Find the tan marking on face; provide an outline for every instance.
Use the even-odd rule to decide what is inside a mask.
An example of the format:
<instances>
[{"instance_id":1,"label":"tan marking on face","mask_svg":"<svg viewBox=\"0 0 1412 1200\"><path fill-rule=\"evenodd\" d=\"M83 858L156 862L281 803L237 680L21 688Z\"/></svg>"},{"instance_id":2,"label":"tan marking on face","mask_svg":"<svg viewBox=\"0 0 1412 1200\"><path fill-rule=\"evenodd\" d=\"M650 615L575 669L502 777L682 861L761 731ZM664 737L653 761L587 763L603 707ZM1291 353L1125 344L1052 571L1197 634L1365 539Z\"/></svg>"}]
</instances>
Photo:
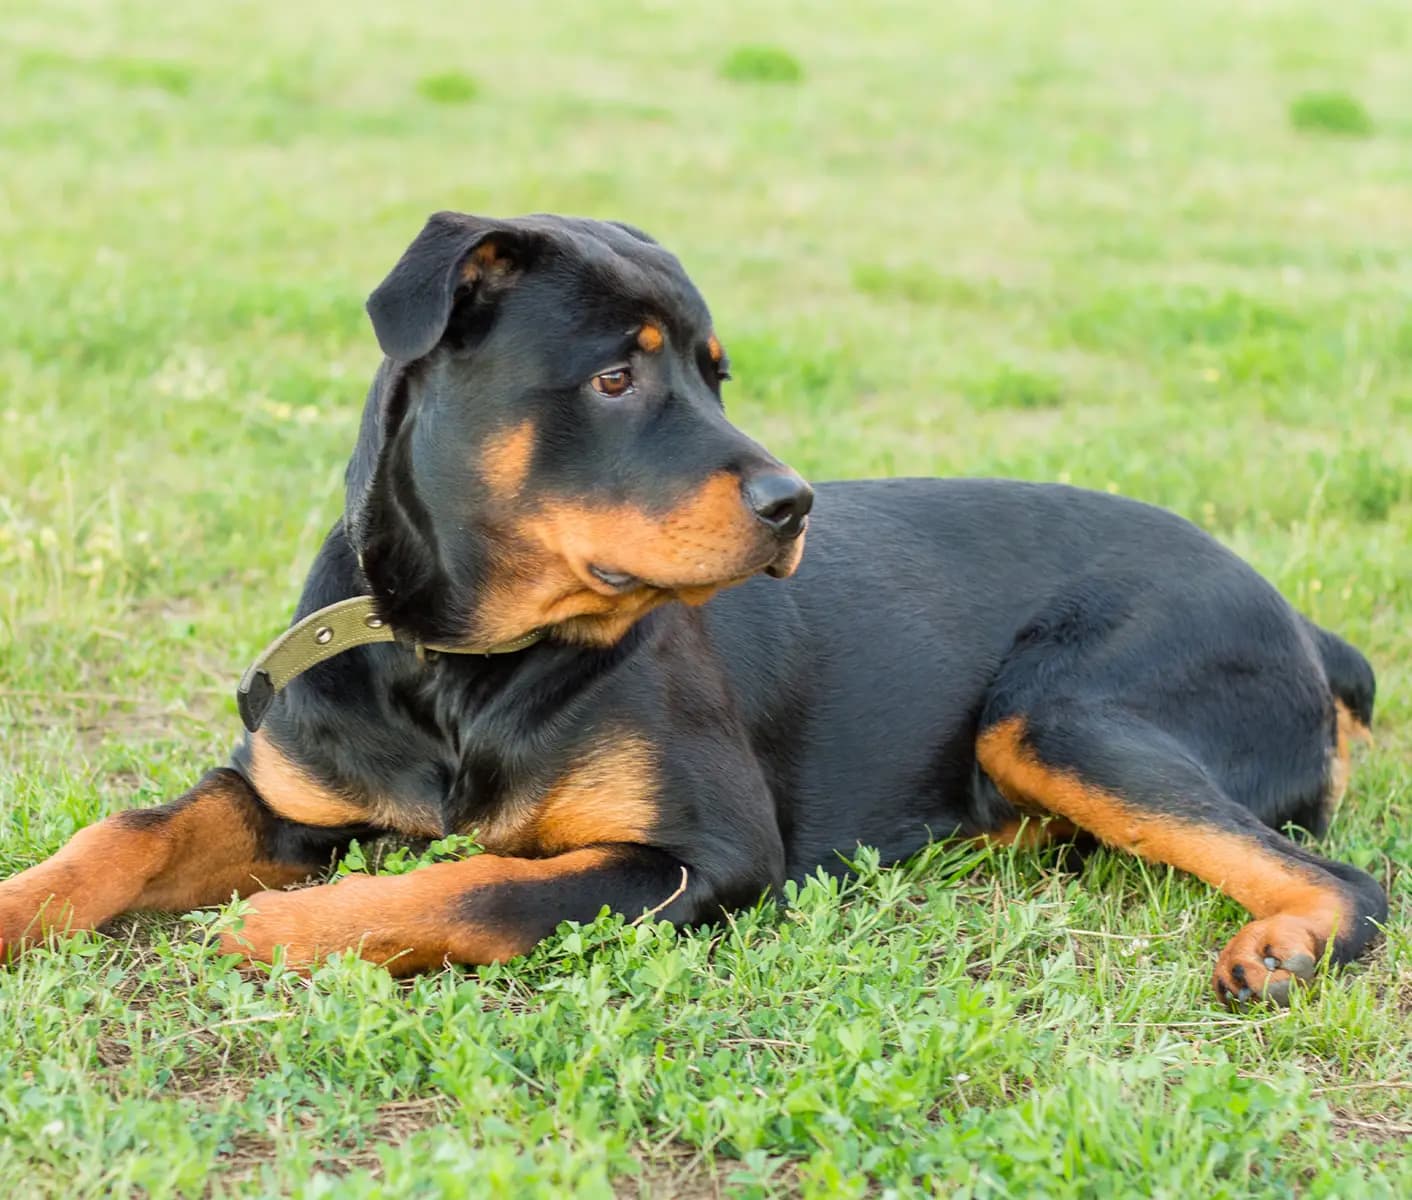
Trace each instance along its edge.
<instances>
[{"instance_id":1,"label":"tan marking on face","mask_svg":"<svg viewBox=\"0 0 1412 1200\"><path fill-rule=\"evenodd\" d=\"M332 953L350 950L400 976L440 968L448 963L480 964L507 960L531 950L542 932L509 916L496 925L474 919L475 889L566 879L602 868L612 860L610 850L587 848L551 858L530 859L481 854L461 861L436 864L399 876L351 877L337 883L293 892L265 892L252 899L243 929L222 939L222 952L243 954L249 961L272 961L276 947L284 947L286 963L305 972ZM613 901L611 880L604 879L604 903Z\"/></svg>"},{"instance_id":2,"label":"tan marking on face","mask_svg":"<svg viewBox=\"0 0 1412 1200\"><path fill-rule=\"evenodd\" d=\"M250 779L260 797L271 810L288 820L317 827L335 827L364 824L417 836L440 837L444 831L438 814L418 810L409 804L376 797L356 797L343 794L317 781L304 769L292 760L261 730L251 737Z\"/></svg>"},{"instance_id":3,"label":"tan marking on face","mask_svg":"<svg viewBox=\"0 0 1412 1200\"><path fill-rule=\"evenodd\" d=\"M766 569L766 573L776 579L785 579L795 575L804 555L808 518L806 518L804 526L796 537L785 548L781 554Z\"/></svg>"},{"instance_id":4,"label":"tan marking on face","mask_svg":"<svg viewBox=\"0 0 1412 1200\"><path fill-rule=\"evenodd\" d=\"M1142 808L1081 780L1077 775L1043 764L1025 742L1025 719L1014 716L984 731L977 740L977 760L1008 800L1056 813L1110 845L1190 873L1235 899L1259 919L1279 914L1299 916L1320 938L1327 939L1337 926L1348 930L1353 914L1338 887L1246 836Z\"/></svg>"},{"instance_id":5,"label":"tan marking on face","mask_svg":"<svg viewBox=\"0 0 1412 1200\"><path fill-rule=\"evenodd\" d=\"M536 627L555 625L558 636L591 644L612 644L648 611L677 598L700 604L723 587L741 582L765 567L774 543L742 502L739 480L730 473L716 474L673 511L657 516L628 505L600 505L545 502L513 526L499 551L496 575L472 621L470 636L477 645L506 641ZM618 593L591 574L591 565L632 575L647 584Z\"/></svg>"},{"instance_id":6,"label":"tan marking on face","mask_svg":"<svg viewBox=\"0 0 1412 1200\"><path fill-rule=\"evenodd\" d=\"M713 362L719 364L723 357L723 348L714 331L709 337L707 343L708 354Z\"/></svg>"},{"instance_id":7,"label":"tan marking on face","mask_svg":"<svg viewBox=\"0 0 1412 1200\"><path fill-rule=\"evenodd\" d=\"M660 326L652 322L647 322L642 325L637 335L637 343L642 350L649 353L655 353L660 350L664 344L664 335Z\"/></svg>"},{"instance_id":8,"label":"tan marking on face","mask_svg":"<svg viewBox=\"0 0 1412 1200\"><path fill-rule=\"evenodd\" d=\"M532 422L525 421L510 429L497 434L488 439L481 453L481 476L494 497L504 500L513 499L522 487L528 474L533 457L536 431Z\"/></svg>"}]
</instances>

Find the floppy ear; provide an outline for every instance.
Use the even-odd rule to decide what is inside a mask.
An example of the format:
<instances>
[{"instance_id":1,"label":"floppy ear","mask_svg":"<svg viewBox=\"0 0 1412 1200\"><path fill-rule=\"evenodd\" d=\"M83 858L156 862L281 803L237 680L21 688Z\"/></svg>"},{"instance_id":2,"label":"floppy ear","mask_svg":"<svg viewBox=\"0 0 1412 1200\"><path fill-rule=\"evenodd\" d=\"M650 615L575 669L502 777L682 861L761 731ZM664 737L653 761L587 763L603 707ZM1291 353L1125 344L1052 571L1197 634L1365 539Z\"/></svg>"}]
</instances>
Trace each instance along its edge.
<instances>
[{"instance_id":1,"label":"floppy ear","mask_svg":"<svg viewBox=\"0 0 1412 1200\"><path fill-rule=\"evenodd\" d=\"M524 231L512 229L506 222L494 222L453 212L434 213L386 278L370 296L366 305L379 344L387 357L406 363L419 359L435 348L445 333L458 298L472 293L485 297L512 283L529 250L529 241Z\"/></svg>"},{"instance_id":2,"label":"floppy ear","mask_svg":"<svg viewBox=\"0 0 1412 1200\"><path fill-rule=\"evenodd\" d=\"M429 535L429 518L419 494L407 484L406 472L397 470L399 455L405 453L406 443L397 436L407 412L407 364L385 357L375 376L366 401L358 440L346 471L344 534L368 583L372 584L386 620L413 628L422 628L408 621L437 614L436 596L447 586L437 550ZM445 631L438 631L433 640L441 639Z\"/></svg>"}]
</instances>

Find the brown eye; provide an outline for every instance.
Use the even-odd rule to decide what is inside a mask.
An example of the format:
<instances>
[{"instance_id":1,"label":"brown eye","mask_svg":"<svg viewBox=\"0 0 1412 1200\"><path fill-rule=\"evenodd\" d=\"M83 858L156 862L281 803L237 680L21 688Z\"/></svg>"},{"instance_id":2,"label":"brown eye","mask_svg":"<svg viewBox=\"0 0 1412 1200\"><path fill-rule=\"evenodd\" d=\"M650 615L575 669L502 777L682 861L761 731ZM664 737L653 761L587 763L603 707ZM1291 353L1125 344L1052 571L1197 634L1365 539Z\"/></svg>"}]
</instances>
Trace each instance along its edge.
<instances>
[{"instance_id":1,"label":"brown eye","mask_svg":"<svg viewBox=\"0 0 1412 1200\"><path fill-rule=\"evenodd\" d=\"M631 371L625 367L599 374L592 379L591 386L601 395L611 398L621 397L632 390L633 380Z\"/></svg>"}]
</instances>

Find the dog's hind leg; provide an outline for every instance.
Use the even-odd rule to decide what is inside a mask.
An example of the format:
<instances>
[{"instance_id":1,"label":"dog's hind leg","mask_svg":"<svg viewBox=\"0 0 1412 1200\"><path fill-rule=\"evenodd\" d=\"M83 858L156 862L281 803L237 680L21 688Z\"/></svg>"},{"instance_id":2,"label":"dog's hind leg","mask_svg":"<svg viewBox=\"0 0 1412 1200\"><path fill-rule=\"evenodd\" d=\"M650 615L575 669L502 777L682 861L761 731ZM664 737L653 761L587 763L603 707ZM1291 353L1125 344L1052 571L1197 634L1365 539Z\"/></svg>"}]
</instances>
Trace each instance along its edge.
<instances>
[{"instance_id":1,"label":"dog's hind leg","mask_svg":"<svg viewBox=\"0 0 1412 1200\"><path fill-rule=\"evenodd\" d=\"M352 831L316 830L283 820L269 811L241 775L230 769L212 770L183 797L158 807L122 812L81 830L53 857L0 883L0 962L52 934L97 927L123 912L138 909L180 911L295 882L328 865L332 852Z\"/></svg>"},{"instance_id":2,"label":"dog's hind leg","mask_svg":"<svg viewBox=\"0 0 1412 1200\"><path fill-rule=\"evenodd\" d=\"M1223 1000L1240 1003L1257 996L1285 1002L1292 978L1308 979L1327 949L1334 964L1351 960L1369 947L1388 911L1381 886L1360 870L1313 855L1265 825L1244 806L1230 799L1180 741L1119 706L1053 698L1024 711L986 718L977 737L977 761L1011 803L1054 813L1110 845L1189 872L1236 899L1256 917L1231 940L1217 961L1212 983Z\"/></svg>"}]
</instances>

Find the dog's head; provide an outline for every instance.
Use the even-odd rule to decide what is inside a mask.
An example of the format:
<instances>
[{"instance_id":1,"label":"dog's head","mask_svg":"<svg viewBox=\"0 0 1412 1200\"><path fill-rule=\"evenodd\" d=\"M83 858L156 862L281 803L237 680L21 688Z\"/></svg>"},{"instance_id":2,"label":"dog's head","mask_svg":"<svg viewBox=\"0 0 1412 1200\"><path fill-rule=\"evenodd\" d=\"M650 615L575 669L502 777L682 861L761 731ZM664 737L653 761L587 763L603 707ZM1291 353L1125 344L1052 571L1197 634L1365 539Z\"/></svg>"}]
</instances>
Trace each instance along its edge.
<instances>
[{"instance_id":1,"label":"dog's head","mask_svg":"<svg viewBox=\"0 0 1412 1200\"><path fill-rule=\"evenodd\" d=\"M348 475L347 530L387 619L426 640L491 645L549 625L562 638L593 644L612 644L642 615L668 600L702 603L720 589L762 572L787 577L799 563L812 492L804 481L726 420L720 397L728 363L704 302L676 259L641 232L619 224L545 216L499 221L442 212L432 217L367 304L385 360L374 382Z\"/></svg>"}]
</instances>

